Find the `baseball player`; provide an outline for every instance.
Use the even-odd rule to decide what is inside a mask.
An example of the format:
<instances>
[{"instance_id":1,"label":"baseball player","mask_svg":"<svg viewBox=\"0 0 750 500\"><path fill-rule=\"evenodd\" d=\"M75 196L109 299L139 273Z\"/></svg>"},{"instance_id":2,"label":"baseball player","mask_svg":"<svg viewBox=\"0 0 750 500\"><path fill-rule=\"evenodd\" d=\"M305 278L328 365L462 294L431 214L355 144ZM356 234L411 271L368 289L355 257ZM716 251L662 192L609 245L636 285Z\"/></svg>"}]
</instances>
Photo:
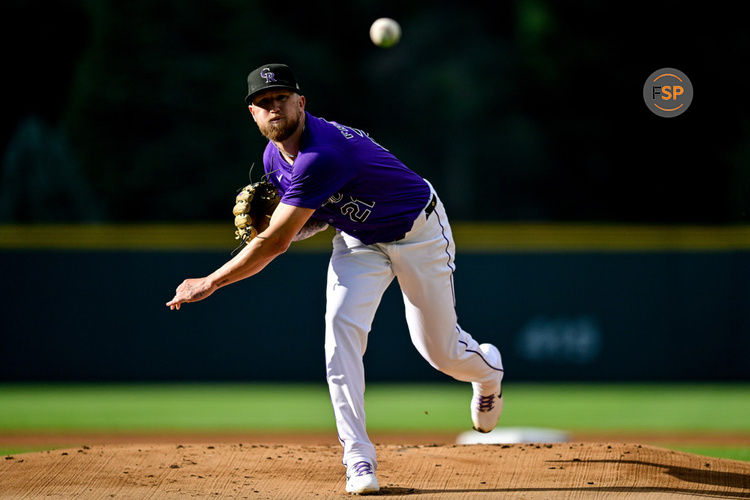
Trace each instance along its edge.
<instances>
[{"instance_id":1,"label":"baseball player","mask_svg":"<svg viewBox=\"0 0 750 500\"><path fill-rule=\"evenodd\" d=\"M290 68L282 64L266 64L249 73L246 103L260 131L269 141L263 156L264 170L282 197L267 226L228 262L207 277L184 280L167 306L178 310L183 303L203 300L219 288L254 275L289 247L292 242L309 236L331 225L336 229L327 278L325 324L325 349L327 378L346 470L346 492L357 494L378 492L376 452L366 432L364 401L365 386L363 360L372 321L386 287L397 277L402 292L411 340L420 354L435 368L456 379L472 383L473 393L470 408L474 429L489 433L496 425L503 406L501 384L504 373L499 349L490 344L480 344L457 324L453 276L455 248L445 209L433 187L362 130L311 115L306 110L306 100Z\"/></svg>"}]
</instances>

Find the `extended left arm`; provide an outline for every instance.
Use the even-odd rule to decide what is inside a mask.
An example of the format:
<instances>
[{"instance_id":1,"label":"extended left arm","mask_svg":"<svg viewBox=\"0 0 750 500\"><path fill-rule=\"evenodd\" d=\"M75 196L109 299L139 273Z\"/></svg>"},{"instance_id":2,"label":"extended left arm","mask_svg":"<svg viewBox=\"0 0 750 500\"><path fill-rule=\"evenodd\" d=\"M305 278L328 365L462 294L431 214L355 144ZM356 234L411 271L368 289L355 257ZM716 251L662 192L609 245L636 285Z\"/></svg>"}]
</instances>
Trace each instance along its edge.
<instances>
[{"instance_id":1,"label":"extended left arm","mask_svg":"<svg viewBox=\"0 0 750 500\"><path fill-rule=\"evenodd\" d=\"M176 290L174 298L165 304L172 310L179 309L181 304L188 302L195 302L206 298L219 288L251 276L259 272L276 257L286 251L290 244L303 227L314 211L313 209L300 208L280 203L274 212L268 228L253 239L234 257L214 272L203 278L186 279Z\"/></svg>"}]
</instances>

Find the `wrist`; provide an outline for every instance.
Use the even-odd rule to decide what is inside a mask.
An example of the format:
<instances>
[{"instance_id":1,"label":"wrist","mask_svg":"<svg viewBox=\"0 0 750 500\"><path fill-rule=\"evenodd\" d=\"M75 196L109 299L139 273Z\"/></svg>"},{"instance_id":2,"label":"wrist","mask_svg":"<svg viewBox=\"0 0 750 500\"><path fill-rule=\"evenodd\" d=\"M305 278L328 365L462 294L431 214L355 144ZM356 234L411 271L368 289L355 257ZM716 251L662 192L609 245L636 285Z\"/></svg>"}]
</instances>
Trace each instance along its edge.
<instances>
[{"instance_id":1,"label":"wrist","mask_svg":"<svg viewBox=\"0 0 750 500\"><path fill-rule=\"evenodd\" d=\"M210 287L215 290L229 283L229 279L225 276L215 274L217 273L212 273L211 275L207 276L207 280Z\"/></svg>"}]
</instances>

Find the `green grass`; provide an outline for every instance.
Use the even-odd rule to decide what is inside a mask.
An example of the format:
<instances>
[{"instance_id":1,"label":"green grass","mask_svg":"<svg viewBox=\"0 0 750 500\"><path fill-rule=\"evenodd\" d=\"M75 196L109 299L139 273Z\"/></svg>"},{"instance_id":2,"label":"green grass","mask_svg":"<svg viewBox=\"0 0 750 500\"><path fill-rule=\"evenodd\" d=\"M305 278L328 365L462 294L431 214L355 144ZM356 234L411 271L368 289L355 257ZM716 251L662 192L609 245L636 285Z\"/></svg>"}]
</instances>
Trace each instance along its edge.
<instances>
[{"instance_id":1,"label":"green grass","mask_svg":"<svg viewBox=\"0 0 750 500\"><path fill-rule=\"evenodd\" d=\"M509 425L548 426L577 430L670 431L750 431L750 384L682 384L638 385L632 384L602 385L524 385L514 394L512 386L507 392L507 409L504 413L504 422Z\"/></svg>"},{"instance_id":2,"label":"green grass","mask_svg":"<svg viewBox=\"0 0 750 500\"><path fill-rule=\"evenodd\" d=\"M737 460L750 461L750 447L720 446L670 446L670 448L677 450L700 455Z\"/></svg>"},{"instance_id":3,"label":"green grass","mask_svg":"<svg viewBox=\"0 0 750 500\"><path fill-rule=\"evenodd\" d=\"M0 384L0 433L27 432L138 432L326 431L335 432L333 416L326 384ZM750 384L517 384L504 385L505 408L501 423L505 426L545 427L574 431L671 432L731 432L750 433ZM468 384L454 383L418 385L368 384L366 398L369 431L460 432L469 427L468 406L471 390ZM735 458L747 460L747 448L720 448Z\"/></svg>"},{"instance_id":4,"label":"green grass","mask_svg":"<svg viewBox=\"0 0 750 500\"><path fill-rule=\"evenodd\" d=\"M327 389L324 384L154 384L46 385L0 384L0 431L82 431L211 430L312 431L333 429L333 417ZM536 426L580 430L656 431L750 431L750 384L655 385L613 384L509 384L504 387L505 405L502 423L507 426ZM365 395L370 430L429 431L459 431L466 428L471 390L468 384L449 383L432 385L370 384Z\"/></svg>"},{"instance_id":5,"label":"green grass","mask_svg":"<svg viewBox=\"0 0 750 500\"><path fill-rule=\"evenodd\" d=\"M88 385L12 385L0 386L0 431L222 431L245 430L320 430L333 428L333 416L325 385L219 384L150 384L130 385L112 384Z\"/></svg>"},{"instance_id":6,"label":"green grass","mask_svg":"<svg viewBox=\"0 0 750 500\"><path fill-rule=\"evenodd\" d=\"M0 455L1 457L24 453L28 453L38 451L44 451L54 449L56 449L51 446L17 446L13 447L0 447Z\"/></svg>"}]
</instances>

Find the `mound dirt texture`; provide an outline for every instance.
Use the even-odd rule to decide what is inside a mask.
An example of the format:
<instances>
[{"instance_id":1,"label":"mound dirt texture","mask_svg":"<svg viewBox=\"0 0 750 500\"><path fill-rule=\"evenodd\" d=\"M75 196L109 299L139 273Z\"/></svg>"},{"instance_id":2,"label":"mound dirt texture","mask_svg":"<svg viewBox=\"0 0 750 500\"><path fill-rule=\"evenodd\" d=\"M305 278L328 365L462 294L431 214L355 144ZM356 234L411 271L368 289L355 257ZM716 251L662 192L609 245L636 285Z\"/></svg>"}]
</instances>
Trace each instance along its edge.
<instances>
[{"instance_id":1,"label":"mound dirt texture","mask_svg":"<svg viewBox=\"0 0 750 500\"><path fill-rule=\"evenodd\" d=\"M379 445L379 475L382 496L426 498L642 498L714 497L721 498L750 498L750 463L704 457L650 446L615 443L565 443L559 444L487 445ZM83 498L174 498L197 497L240 498L346 498L340 447L324 445L256 444L191 444L99 445L7 456L0 460L0 498L76 497Z\"/></svg>"}]
</instances>

